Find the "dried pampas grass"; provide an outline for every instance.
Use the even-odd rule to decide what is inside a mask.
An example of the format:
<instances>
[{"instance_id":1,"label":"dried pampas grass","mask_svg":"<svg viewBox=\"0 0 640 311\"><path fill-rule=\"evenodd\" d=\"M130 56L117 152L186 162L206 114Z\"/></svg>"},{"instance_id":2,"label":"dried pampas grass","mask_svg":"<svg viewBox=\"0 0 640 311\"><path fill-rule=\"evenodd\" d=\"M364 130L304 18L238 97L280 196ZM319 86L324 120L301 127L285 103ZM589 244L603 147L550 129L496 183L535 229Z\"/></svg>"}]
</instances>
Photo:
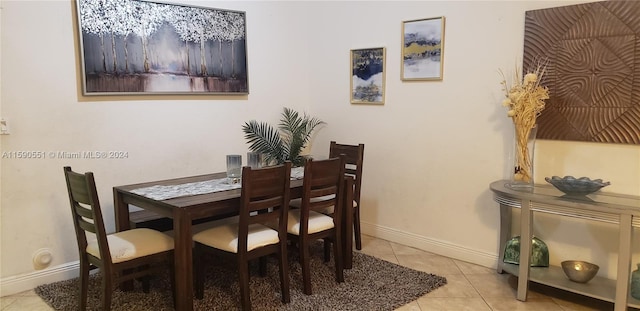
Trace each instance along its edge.
<instances>
[{"instance_id":1,"label":"dried pampas grass","mask_svg":"<svg viewBox=\"0 0 640 311\"><path fill-rule=\"evenodd\" d=\"M532 160L529 155L527 143L532 130L536 125L536 119L545 107L545 100L549 98L549 93L547 88L541 85L541 81L546 71L546 64L538 63L534 69L530 71L520 80L520 72L516 66L514 78L512 83L507 83L504 73L500 71L503 79L501 83L506 96L502 103L502 105L508 108L507 115L512 119L515 128L516 148L516 166L514 179L518 181L531 182L533 177L532 174Z\"/></svg>"}]
</instances>

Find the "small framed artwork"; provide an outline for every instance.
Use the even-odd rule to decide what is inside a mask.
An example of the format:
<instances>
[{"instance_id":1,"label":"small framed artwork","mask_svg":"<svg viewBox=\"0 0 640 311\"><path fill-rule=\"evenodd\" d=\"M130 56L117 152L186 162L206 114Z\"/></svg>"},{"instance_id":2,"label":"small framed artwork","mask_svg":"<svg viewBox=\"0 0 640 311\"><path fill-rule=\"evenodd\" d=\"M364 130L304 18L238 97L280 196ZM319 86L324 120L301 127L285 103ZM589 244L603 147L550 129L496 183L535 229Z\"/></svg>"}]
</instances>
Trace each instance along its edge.
<instances>
[{"instance_id":1,"label":"small framed artwork","mask_svg":"<svg viewBox=\"0 0 640 311\"><path fill-rule=\"evenodd\" d=\"M83 95L179 94L248 94L246 19L246 12L135 0L102 1L90 0L76 0L81 60Z\"/></svg>"},{"instance_id":2,"label":"small framed artwork","mask_svg":"<svg viewBox=\"0 0 640 311\"><path fill-rule=\"evenodd\" d=\"M402 25L402 53L401 80L443 80L444 35L445 23L445 16L441 17L404 21Z\"/></svg>"},{"instance_id":3,"label":"small framed artwork","mask_svg":"<svg viewBox=\"0 0 640 311\"><path fill-rule=\"evenodd\" d=\"M386 50L383 46L378 48L354 49L350 51L351 75L351 94L350 98L352 104L384 104L385 88L385 64Z\"/></svg>"}]
</instances>

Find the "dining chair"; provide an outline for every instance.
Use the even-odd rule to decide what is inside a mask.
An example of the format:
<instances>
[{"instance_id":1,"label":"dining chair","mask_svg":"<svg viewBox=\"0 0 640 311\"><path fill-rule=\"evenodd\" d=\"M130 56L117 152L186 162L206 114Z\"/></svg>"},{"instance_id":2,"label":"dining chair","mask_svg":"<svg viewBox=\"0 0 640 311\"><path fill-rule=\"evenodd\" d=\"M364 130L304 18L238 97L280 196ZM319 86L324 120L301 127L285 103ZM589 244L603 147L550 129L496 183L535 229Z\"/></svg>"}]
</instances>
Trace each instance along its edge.
<instances>
[{"instance_id":1,"label":"dining chair","mask_svg":"<svg viewBox=\"0 0 640 311\"><path fill-rule=\"evenodd\" d=\"M305 294L312 295L312 290L310 264L310 245L314 240L323 239L325 249L324 258L325 262L330 261L329 245L333 243L334 261L336 272L336 282L344 282L341 233L342 215L342 203L344 182L345 158L342 154L341 156L317 161L308 158L304 165L303 190L299 209L289 209L288 230L290 239L298 243L303 279L303 290ZM334 205L333 213L325 214L321 212Z\"/></svg>"},{"instance_id":2,"label":"dining chair","mask_svg":"<svg viewBox=\"0 0 640 311\"><path fill-rule=\"evenodd\" d=\"M339 144L334 141L330 141L330 148L329 157L336 157L341 154L345 154L345 174L354 177L353 202L352 201L354 215L353 220L354 232L357 251L362 249L361 227L360 218L361 196L361 190L363 166L364 150L364 144L353 145Z\"/></svg>"},{"instance_id":3,"label":"dining chair","mask_svg":"<svg viewBox=\"0 0 640 311\"><path fill-rule=\"evenodd\" d=\"M65 166L64 171L76 235L80 261L80 285L79 306L81 310L86 310L90 269L99 268L102 274L102 310L110 310L113 286L123 282L141 278L144 292L149 293L149 283L148 276L167 268L162 265L168 265L173 272L173 255L174 241L170 236L155 230L144 228L128 230L110 234L106 233L103 217L98 197L93 172L79 173L72 171L71 167ZM170 273L172 280L174 273Z\"/></svg>"},{"instance_id":4,"label":"dining chair","mask_svg":"<svg viewBox=\"0 0 640 311\"><path fill-rule=\"evenodd\" d=\"M227 222L222 221L210 228L197 233L193 237L195 244L194 254L195 268L196 298L202 299L204 295L204 254L214 252L235 255L238 267L241 306L243 310L251 310L249 283L249 261L260 258L260 271L261 275L266 275L266 255L276 254L279 262L281 293L281 302L290 303L288 260L287 262L287 216L289 208L290 194L290 183L291 161L280 165L256 169L247 166L242 168L240 207L239 216L236 221Z\"/></svg>"}]
</instances>

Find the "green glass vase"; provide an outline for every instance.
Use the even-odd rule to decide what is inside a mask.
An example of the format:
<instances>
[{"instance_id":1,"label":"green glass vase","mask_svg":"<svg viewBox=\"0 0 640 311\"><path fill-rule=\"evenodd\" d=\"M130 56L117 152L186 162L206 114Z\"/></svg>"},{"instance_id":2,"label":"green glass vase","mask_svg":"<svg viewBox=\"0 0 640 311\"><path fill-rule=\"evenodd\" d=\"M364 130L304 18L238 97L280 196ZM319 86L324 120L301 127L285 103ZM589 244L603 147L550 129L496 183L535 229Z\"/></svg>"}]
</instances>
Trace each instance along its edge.
<instances>
[{"instance_id":1,"label":"green glass vase","mask_svg":"<svg viewBox=\"0 0 640 311\"><path fill-rule=\"evenodd\" d=\"M637 264L638 268L632 272L631 279L630 293L633 298L638 299L640 300L640 264Z\"/></svg>"},{"instance_id":2,"label":"green glass vase","mask_svg":"<svg viewBox=\"0 0 640 311\"><path fill-rule=\"evenodd\" d=\"M530 267L549 267L549 253L547 245L543 241L536 237L532 237ZM520 256L520 236L516 236L508 241L505 247L505 249L503 261L506 263L519 264Z\"/></svg>"}]
</instances>

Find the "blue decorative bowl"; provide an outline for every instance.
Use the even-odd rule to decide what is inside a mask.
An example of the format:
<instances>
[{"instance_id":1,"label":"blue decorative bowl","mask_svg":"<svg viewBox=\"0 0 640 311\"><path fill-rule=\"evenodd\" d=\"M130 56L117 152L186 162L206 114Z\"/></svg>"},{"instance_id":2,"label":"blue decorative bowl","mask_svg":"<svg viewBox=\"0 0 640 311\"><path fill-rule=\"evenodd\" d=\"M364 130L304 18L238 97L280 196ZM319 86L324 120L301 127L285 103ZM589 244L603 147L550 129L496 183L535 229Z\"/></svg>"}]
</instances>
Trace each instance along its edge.
<instances>
[{"instance_id":1,"label":"blue decorative bowl","mask_svg":"<svg viewBox=\"0 0 640 311\"><path fill-rule=\"evenodd\" d=\"M590 194L597 191L606 186L610 185L610 182L603 182L602 179L598 179L592 180L586 177L576 178L572 176L566 176L562 178L554 176L550 178L545 176L545 180L564 193L571 196L582 196Z\"/></svg>"}]
</instances>

